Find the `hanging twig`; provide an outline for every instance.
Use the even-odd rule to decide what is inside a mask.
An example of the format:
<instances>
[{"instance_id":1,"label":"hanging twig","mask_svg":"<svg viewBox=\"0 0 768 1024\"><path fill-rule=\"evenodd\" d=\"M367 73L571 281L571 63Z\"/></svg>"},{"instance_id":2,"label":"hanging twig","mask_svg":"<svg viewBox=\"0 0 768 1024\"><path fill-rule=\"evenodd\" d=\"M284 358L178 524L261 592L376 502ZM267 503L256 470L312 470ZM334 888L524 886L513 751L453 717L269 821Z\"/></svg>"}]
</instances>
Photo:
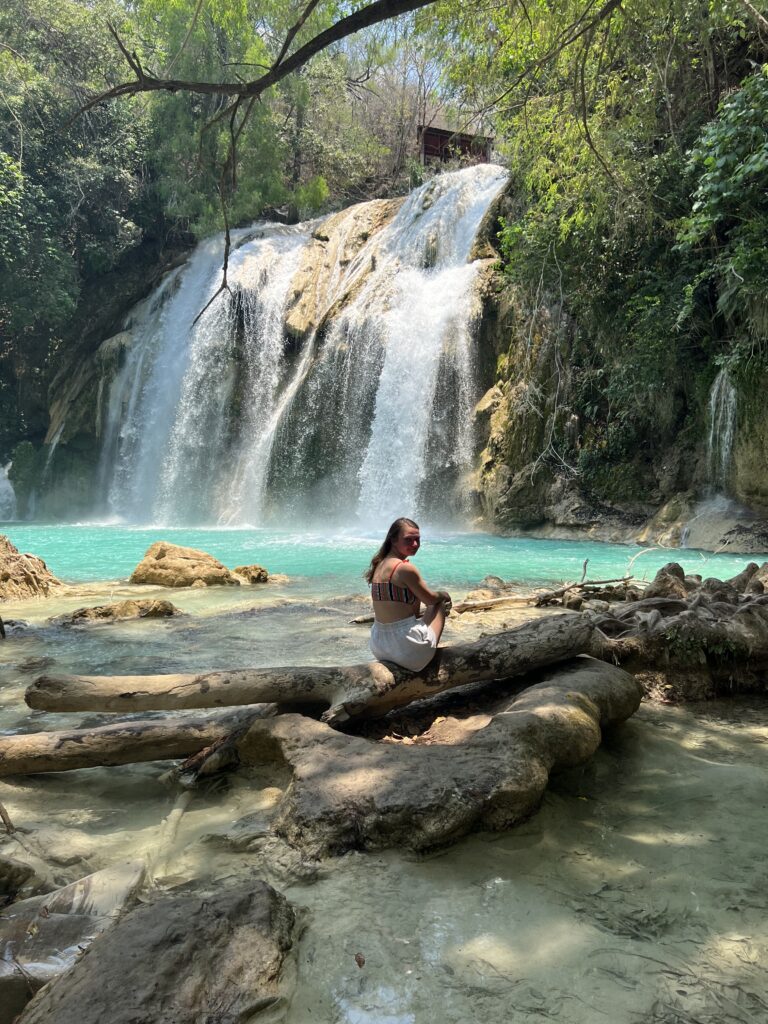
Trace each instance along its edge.
<instances>
[{"instance_id":1,"label":"hanging twig","mask_svg":"<svg viewBox=\"0 0 768 1024\"><path fill-rule=\"evenodd\" d=\"M8 835L12 835L16 833L16 829L12 822L6 809L2 803L0 803L0 817Z\"/></svg>"},{"instance_id":2,"label":"hanging twig","mask_svg":"<svg viewBox=\"0 0 768 1024\"><path fill-rule=\"evenodd\" d=\"M222 265L222 281L220 286L216 292L199 312L192 322L193 328L209 308L222 293L226 292L232 295L232 291L228 283L227 275L228 271L228 264L231 246L231 238L229 221L226 206L226 201L221 182L219 182L219 192L222 215L225 226L225 244Z\"/></svg>"},{"instance_id":3,"label":"hanging twig","mask_svg":"<svg viewBox=\"0 0 768 1024\"><path fill-rule=\"evenodd\" d=\"M184 51L194 30L203 4L203 0L198 0L191 22L179 49L164 72L168 75Z\"/></svg>"}]
</instances>

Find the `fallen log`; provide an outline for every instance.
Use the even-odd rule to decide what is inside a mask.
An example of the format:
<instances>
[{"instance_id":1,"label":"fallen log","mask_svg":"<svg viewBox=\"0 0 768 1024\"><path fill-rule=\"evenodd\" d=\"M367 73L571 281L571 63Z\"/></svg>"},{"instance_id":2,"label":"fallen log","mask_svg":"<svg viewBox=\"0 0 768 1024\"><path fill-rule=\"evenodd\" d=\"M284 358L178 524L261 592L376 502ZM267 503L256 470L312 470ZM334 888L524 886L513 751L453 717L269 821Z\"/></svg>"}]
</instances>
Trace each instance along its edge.
<instances>
[{"instance_id":1,"label":"fallen log","mask_svg":"<svg viewBox=\"0 0 768 1024\"><path fill-rule=\"evenodd\" d=\"M148 676L40 676L28 689L24 697L31 708L53 711L91 711L126 712L232 706L278 701L282 705L314 705L327 708L322 720L335 725L357 716L374 717L411 702L471 682L514 677L590 650L594 627L586 616L566 614L548 617L469 643L439 649L433 661L419 674L391 664L374 661L361 665L334 667L291 667Z\"/></svg>"},{"instance_id":2,"label":"fallen log","mask_svg":"<svg viewBox=\"0 0 768 1024\"><path fill-rule=\"evenodd\" d=\"M203 715L180 714L163 720L137 720L95 728L5 736L0 739L0 777L24 774L65 771L75 769L187 757L261 718L274 714L274 708L252 708Z\"/></svg>"},{"instance_id":3,"label":"fallen log","mask_svg":"<svg viewBox=\"0 0 768 1024\"><path fill-rule=\"evenodd\" d=\"M538 595L517 596L510 596L497 598L493 598L483 601L461 602L453 606L452 610L458 614L462 614L468 611L477 611L488 610L497 607L517 605L529 605L536 602Z\"/></svg>"},{"instance_id":4,"label":"fallen log","mask_svg":"<svg viewBox=\"0 0 768 1024\"><path fill-rule=\"evenodd\" d=\"M536 607L541 607L551 603L567 594L577 590L586 590L590 587L602 586L617 583L621 583L626 586L635 579L631 576L622 576L624 577L601 580L583 580L580 582L566 585L556 590L536 595L535 603Z\"/></svg>"}]
</instances>

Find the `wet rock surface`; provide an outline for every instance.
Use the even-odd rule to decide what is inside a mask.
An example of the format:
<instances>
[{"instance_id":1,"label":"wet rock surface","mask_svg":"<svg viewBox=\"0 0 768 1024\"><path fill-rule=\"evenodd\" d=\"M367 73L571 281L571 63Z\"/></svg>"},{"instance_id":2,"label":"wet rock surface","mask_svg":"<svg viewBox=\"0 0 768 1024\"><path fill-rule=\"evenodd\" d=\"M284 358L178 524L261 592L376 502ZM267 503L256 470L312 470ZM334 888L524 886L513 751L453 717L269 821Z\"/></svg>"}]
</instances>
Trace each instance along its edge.
<instances>
[{"instance_id":1,"label":"wet rock surface","mask_svg":"<svg viewBox=\"0 0 768 1024\"><path fill-rule=\"evenodd\" d=\"M295 978L291 954L297 923L295 913L283 896L262 881L250 879L234 885L216 885L165 897L132 910L67 973L36 996L18 1023L24 1024L150 1024L241 1024L268 1010L270 1022L280 1021Z\"/></svg>"},{"instance_id":2,"label":"wet rock surface","mask_svg":"<svg viewBox=\"0 0 768 1024\"><path fill-rule=\"evenodd\" d=\"M136 584L148 584L169 587L228 585L239 586L240 582L237 576L211 555L199 550L159 541L150 546L143 559L131 574L130 582Z\"/></svg>"},{"instance_id":3,"label":"wet rock surface","mask_svg":"<svg viewBox=\"0 0 768 1024\"><path fill-rule=\"evenodd\" d=\"M257 564L249 565L236 567L233 571L235 575L241 577L249 584L267 583L269 579L269 573L267 569L262 566Z\"/></svg>"},{"instance_id":4,"label":"wet rock surface","mask_svg":"<svg viewBox=\"0 0 768 1024\"><path fill-rule=\"evenodd\" d=\"M47 596L53 590L61 586L61 582L51 572L44 561L36 556L19 552L6 536L0 534L0 600L15 600L38 596Z\"/></svg>"},{"instance_id":5,"label":"wet rock surface","mask_svg":"<svg viewBox=\"0 0 768 1024\"><path fill-rule=\"evenodd\" d=\"M181 615L181 611L168 601L147 599L128 600L97 606L81 608L49 620L53 625L73 626L93 624L105 624L134 619L166 618Z\"/></svg>"},{"instance_id":6,"label":"wet rock surface","mask_svg":"<svg viewBox=\"0 0 768 1024\"><path fill-rule=\"evenodd\" d=\"M0 854L0 907L16 899L20 890L34 878L34 871L32 867L14 858Z\"/></svg>"}]
</instances>

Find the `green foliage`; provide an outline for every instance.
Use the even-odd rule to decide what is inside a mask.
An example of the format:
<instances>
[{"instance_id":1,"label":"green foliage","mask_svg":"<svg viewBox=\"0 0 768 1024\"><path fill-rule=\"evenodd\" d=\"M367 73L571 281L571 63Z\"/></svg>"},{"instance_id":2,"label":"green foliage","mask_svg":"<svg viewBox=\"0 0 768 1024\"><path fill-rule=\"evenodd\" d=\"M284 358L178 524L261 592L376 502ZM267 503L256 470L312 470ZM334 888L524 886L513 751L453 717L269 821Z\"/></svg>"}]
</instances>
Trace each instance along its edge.
<instances>
[{"instance_id":1,"label":"green foliage","mask_svg":"<svg viewBox=\"0 0 768 1024\"><path fill-rule=\"evenodd\" d=\"M732 638L725 638L718 640L700 636L685 627L674 626L664 632L663 636L670 657L679 664L695 666L708 663L720 666L743 661L750 657L749 645Z\"/></svg>"},{"instance_id":2,"label":"green foliage","mask_svg":"<svg viewBox=\"0 0 768 1024\"><path fill-rule=\"evenodd\" d=\"M705 265L686 293L685 316L693 312L703 285L714 284L717 292L717 309L724 319L728 329L737 336L737 344L730 346L726 361L736 368L755 356L755 342L763 365L768 354L768 248L765 241L768 236L768 68L764 67L743 80L739 89L722 101L716 118L705 126L690 153L686 170L695 184L690 215L682 219L679 235L679 251L684 254L698 252ZM739 325L744 326L753 344L738 344Z\"/></svg>"},{"instance_id":3,"label":"green foliage","mask_svg":"<svg viewBox=\"0 0 768 1024\"><path fill-rule=\"evenodd\" d=\"M318 175L296 190L295 197L296 204L301 214L310 215L319 212L329 195L328 185L323 177Z\"/></svg>"}]
</instances>

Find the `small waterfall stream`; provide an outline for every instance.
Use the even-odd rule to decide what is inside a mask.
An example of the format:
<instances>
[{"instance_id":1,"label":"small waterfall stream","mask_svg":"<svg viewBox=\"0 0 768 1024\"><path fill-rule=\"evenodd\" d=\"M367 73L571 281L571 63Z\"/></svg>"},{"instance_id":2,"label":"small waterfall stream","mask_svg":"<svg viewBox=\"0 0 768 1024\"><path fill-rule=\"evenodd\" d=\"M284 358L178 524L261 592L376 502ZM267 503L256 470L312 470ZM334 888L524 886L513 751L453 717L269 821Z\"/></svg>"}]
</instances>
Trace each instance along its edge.
<instances>
[{"instance_id":1,"label":"small waterfall stream","mask_svg":"<svg viewBox=\"0 0 768 1024\"><path fill-rule=\"evenodd\" d=\"M15 519L16 515L16 498L14 489L7 475L10 468L10 462L7 466L0 465L0 521L9 521Z\"/></svg>"},{"instance_id":2,"label":"small waterfall stream","mask_svg":"<svg viewBox=\"0 0 768 1024\"><path fill-rule=\"evenodd\" d=\"M708 475L710 484L717 492L726 493L736 425L737 394L727 370L722 368L715 379L710 393L709 406L708 465Z\"/></svg>"},{"instance_id":3,"label":"small waterfall stream","mask_svg":"<svg viewBox=\"0 0 768 1024\"><path fill-rule=\"evenodd\" d=\"M425 515L445 521L463 514L462 477L470 470L473 447L471 408L477 399L472 339L479 308L476 290L477 264L468 260L481 219L507 179L500 167L485 165L439 176L410 195L386 227L361 234L357 252L343 259L353 219L342 214L338 247L329 246L325 278L314 280L315 328L298 340L284 327L289 310L308 280L304 260L318 248L316 225L257 225L234 233L228 276L231 292L219 294L196 323L194 319L220 286L222 238L201 243L186 266L168 276L154 294L133 311L127 326L134 338L108 397L99 474L104 511L131 522L237 524L320 520L378 524L400 514Z\"/></svg>"}]
</instances>

